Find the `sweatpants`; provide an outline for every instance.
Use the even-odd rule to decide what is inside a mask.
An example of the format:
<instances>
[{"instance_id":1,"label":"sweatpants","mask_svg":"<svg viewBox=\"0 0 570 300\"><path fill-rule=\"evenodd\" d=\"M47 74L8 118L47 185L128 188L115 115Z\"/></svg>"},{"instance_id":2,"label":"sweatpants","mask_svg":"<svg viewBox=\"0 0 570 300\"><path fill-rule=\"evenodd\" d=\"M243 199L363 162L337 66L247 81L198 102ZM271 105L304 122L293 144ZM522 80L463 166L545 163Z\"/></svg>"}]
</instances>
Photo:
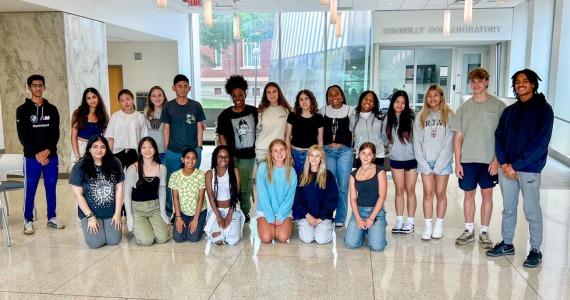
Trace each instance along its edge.
<instances>
[{"instance_id":1,"label":"sweatpants","mask_svg":"<svg viewBox=\"0 0 570 300\"><path fill-rule=\"evenodd\" d=\"M530 242L531 247L540 250L543 237L543 225L542 212L540 204L540 196L541 174L537 173L518 172L519 180L506 178L500 169L499 174L499 183L503 199L503 203L504 209L502 215L502 235L503 239L506 244L512 244L514 237L517 220L517 209L519 197L519 191L522 191L523 199L523 209L525 217L529 224Z\"/></svg>"},{"instance_id":2,"label":"sweatpants","mask_svg":"<svg viewBox=\"0 0 570 300\"><path fill-rule=\"evenodd\" d=\"M35 200L35 196L40 178L43 171L44 185L46 191L47 211L47 216L48 220L56 216L56 188L58 176L58 156L51 158L48 164L44 166L35 159L24 157L24 165L23 169L24 175L24 199L23 203L24 215L24 221L33 221L34 217L33 212Z\"/></svg>"},{"instance_id":3,"label":"sweatpants","mask_svg":"<svg viewBox=\"0 0 570 300\"><path fill-rule=\"evenodd\" d=\"M122 229L115 229L115 225L110 223L112 223L112 218L102 219L96 218L100 226L97 233L93 233L89 232L87 225L88 225L88 218L84 217L86 218L81 219L82 228L84 233L85 241L89 246L89 247L94 249L99 248L106 244L107 245L117 245L120 241L122 237Z\"/></svg>"},{"instance_id":4,"label":"sweatpants","mask_svg":"<svg viewBox=\"0 0 570 300\"><path fill-rule=\"evenodd\" d=\"M298 221L299 232L299 236L301 240L305 243L310 243L314 241L320 244L326 244L332 241L332 235L333 229L332 220L326 219L314 227L310 226L307 219L304 218Z\"/></svg>"}]
</instances>

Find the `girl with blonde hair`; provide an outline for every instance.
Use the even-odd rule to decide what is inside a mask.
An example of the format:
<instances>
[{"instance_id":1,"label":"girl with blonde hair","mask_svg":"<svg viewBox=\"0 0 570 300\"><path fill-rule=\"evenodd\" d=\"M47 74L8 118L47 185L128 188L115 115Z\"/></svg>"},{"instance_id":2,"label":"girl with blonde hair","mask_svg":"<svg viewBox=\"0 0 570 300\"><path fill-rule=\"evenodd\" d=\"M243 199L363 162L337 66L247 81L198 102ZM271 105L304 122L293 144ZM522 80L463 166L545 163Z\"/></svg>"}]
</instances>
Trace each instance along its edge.
<instances>
[{"instance_id":1,"label":"girl with blonde hair","mask_svg":"<svg viewBox=\"0 0 570 300\"><path fill-rule=\"evenodd\" d=\"M256 178L257 182L258 201L257 214L257 227L259 236L262 242L266 243L270 243L273 239L277 239L281 242L287 242L291 235L293 214L292 213L292 207L294 200L297 183L297 177L295 171L292 166L292 159L285 142L280 139L275 139L270 143L266 157L259 165Z\"/></svg>"},{"instance_id":2,"label":"girl with blonde hair","mask_svg":"<svg viewBox=\"0 0 570 300\"><path fill-rule=\"evenodd\" d=\"M418 173L422 173L423 191L424 189L423 206L426 225L421 238L426 240L443 238L443 221L447 206L446 192L449 176L453 171L452 163L453 159L453 145L454 133L451 129L452 110L448 107L444 91L442 87L436 84L428 87L424 95L424 105L414 123L413 139L414 151L418 166ZM434 229L432 229L433 205L434 194L437 195L437 221Z\"/></svg>"},{"instance_id":3,"label":"girl with blonde hair","mask_svg":"<svg viewBox=\"0 0 570 300\"><path fill-rule=\"evenodd\" d=\"M303 242L308 243L315 241L319 244L324 244L328 243L332 240L333 222L333 213L337 206L339 197L338 188L334 176L331 171L326 169L325 155L323 147L316 145L312 145L307 151L307 157L302 171L299 175L299 185L296 192L293 213L295 219L299 219L299 237Z\"/></svg>"}]
</instances>

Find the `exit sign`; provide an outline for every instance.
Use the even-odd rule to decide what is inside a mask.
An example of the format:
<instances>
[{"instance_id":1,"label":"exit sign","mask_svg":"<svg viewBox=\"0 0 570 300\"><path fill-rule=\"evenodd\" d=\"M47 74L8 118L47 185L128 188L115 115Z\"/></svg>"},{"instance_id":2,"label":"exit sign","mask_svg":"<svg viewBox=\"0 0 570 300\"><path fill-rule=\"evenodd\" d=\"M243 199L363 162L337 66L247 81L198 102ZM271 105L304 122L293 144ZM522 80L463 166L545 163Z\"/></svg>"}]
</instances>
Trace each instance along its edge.
<instances>
[{"instance_id":1,"label":"exit sign","mask_svg":"<svg viewBox=\"0 0 570 300\"><path fill-rule=\"evenodd\" d=\"M202 1L200 0L183 0L183 1L188 3L188 6L202 6Z\"/></svg>"}]
</instances>

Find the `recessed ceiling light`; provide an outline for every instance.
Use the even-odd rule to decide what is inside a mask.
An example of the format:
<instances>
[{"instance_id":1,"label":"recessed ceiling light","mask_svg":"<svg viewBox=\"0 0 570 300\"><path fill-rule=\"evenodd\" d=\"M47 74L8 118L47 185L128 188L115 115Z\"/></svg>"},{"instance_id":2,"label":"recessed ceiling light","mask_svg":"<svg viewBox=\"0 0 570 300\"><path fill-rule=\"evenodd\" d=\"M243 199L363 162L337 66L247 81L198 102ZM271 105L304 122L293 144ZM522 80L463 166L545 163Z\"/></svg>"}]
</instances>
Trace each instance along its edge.
<instances>
[{"instance_id":1,"label":"recessed ceiling light","mask_svg":"<svg viewBox=\"0 0 570 300\"><path fill-rule=\"evenodd\" d=\"M390 6L394 4L395 3L386 3L386 5Z\"/></svg>"}]
</instances>

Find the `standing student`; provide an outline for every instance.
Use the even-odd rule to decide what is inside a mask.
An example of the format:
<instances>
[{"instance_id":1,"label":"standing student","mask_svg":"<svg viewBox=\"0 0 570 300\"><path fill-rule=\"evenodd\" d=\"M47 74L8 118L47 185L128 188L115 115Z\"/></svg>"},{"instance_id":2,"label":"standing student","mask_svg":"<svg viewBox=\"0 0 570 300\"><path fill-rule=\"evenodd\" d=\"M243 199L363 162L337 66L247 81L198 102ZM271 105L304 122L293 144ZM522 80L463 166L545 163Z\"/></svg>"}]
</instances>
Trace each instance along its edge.
<instances>
[{"instance_id":1,"label":"standing student","mask_svg":"<svg viewBox=\"0 0 570 300\"><path fill-rule=\"evenodd\" d=\"M200 170L196 168L198 157L197 151L192 148L188 148L182 152L181 160L182 164L179 170L173 173L169 185L172 190L173 204L175 216L175 220L173 230L173 237L176 242L185 242L183 241L197 242L200 240L206 219L207 206L204 202L205 188L206 190L205 179L205 174Z\"/></svg>"},{"instance_id":2,"label":"standing student","mask_svg":"<svg viewBox=\"0 0 570 300\"><path fill-rule=\"evenodd\" d=\"M152 137L143 137L139 143L137 162L127 168L125 185L124 190L124 201L127 220L127 226L128 230L134 233L137 243L142 245L149 246L155 242L161 244L167 242L170 238L170 234L168 228L170 221L166 214L165 208L166 200L166 167L161 164L157 145Z\"/></svg>"},{"instance_id":3,"label":"standing student","mask_svg":"<svg viewBox=\"0 0 570 300\"><path fill-rule=\"evenodd\" d=\"M258 115L257 108L250 105L246 105L245 101L247 94L248 84L242 75L232 75L227 79L225 87L226 91L231 97L234 105L225 109L218 117L217 132L220 145L228 146L227 149L231 152L231 156L235 158L235 165L239 171L241 197L240 202L245 218L245 222L249 222L250 218L249 214L253 195L253 173L256 155L255 148L256 135L255 131L258 121Z\"/></svg>"},{"instance_id":4,"label":"standing student","mask_svg":"<svg viewBox=\"0 0 570 300\"><path fill-rule=\"evenodd\" d=\"M415 189L418 175L417 170L417 162L415 158L413 143L413 126L415 118L414 112L410 109L408 96L406 92L401 90L394 93L391 99L387 116L384 120L382 130L383 140L389 143L389 154L391 171L396 190L395 195L395 205L397 220L392 232L393 233L409 234L415 231L415 226L414 219L417 203ZM407 220L404 224L403 217L405 204L404 197L406 193Z\"/></svg>"},{"instance_id":5,"label":"standing student","mask_svg":"<svg viewBox=\"0 0 570 300\"><path fill-rule=\"evenodd\" d=\"M335 226L340 227L344 226L347 210L349 179L352 168L353 158L351 145L352 139L352 134L350 130L354 125L351 121L355 110L350 106L346 104L346 100L342 89L337 85L333 85L328 88L326 94L326 105L318 111L323 115L325 124L324 131L324 147L326 158L326 163L327 169L331 171L337 181L339 192L339 201L335 217Z\"/></svg>"},{"instance_id":6,"label":"standing student","mask_svg":"<svg viewBox=\"0 0 570 300\"><path fill-rule=\"evenodd\" d=\"M236 245L243 236L243 226L245 222L245 217L239 206L240 199L239 194L240 178L238 169L234 167L234 161L228 146L219 146L214 149L212 156L211 170L206 173L206 185L210 206L206 220L205 231L211 241L217 245L221 245L227 243L231 246Z\"/></svg>"},{"instance_id":7,"label":"standing student","mask_svg":"<svg viewBox=\"0 0 570 300\"><path fill-rule=\"evenodd\" d=\"M260 240L265 243L270 243L274 238L283 243L288 241L291 235L292 227L292 220L293 216L292 211L297 183L297 177L291 163L292 159L283 140L277 139L270 143L266 158L259 165L256 178L257 182L258 201L257 216L257 228Z\"/></svg>"},{"instance_id":8,"label":"standing student","mask_svg":"<svg viewBox=\"0 0 570 300\"><path fill-rule=\"evenodd\" d=\"M154 139L158 147L158 152L161 163L164 164L165 162L165 154L164 125L161 119L162 111L164 106L168 101L162 88L158 86L155 86L150 89L146 106L144 113L144 115L147 121L148 135Z\"/></svg>"},{"instance_id":9,"label":"standing student","mask_svg":"<svg viewBox=\"0 0 570 300\"><path fill-rule=\"evenodd\" d=\"M517 218L517 209L520 190L523 195L523 208L525 217L529 224L530 244L531 249L522 266L533 268L539 266L542 261L542 255L540 251L543 235L543 223L540 196L541 172L546 163L548 152L548 146L552 135L554 116L552 108L547 102L544 95L538 92L540 78L534 71L527 69L516 72L512 77L513 91L517 99L516 103L506 108L502 114L496 132L496 138L495 151L502 170L499 174L499 183L503 199L502 241L486 253L489 256L514 255L515 250L513 244Z\"/></svg>"},{"instance_id":10,"label":"standing student","mask_svg":"<svg viewBox=\"0 0 570 300\"><path fill-rule=\"evenodd\" d=\"M96 135L91 137L87 144L84 158L75 164L70 175L69 183L78 205L78 216L81 220L85 241L91 248L99 248L105 245L117 245L122 237L122 229L121 212L123 201L123 183L124 179L123 168L119 160L112 155L108 142L104 137Z\"/></svg>"},{"instance_id":11,"label":"standing student","mask_svg":"<svg viewBox=\"0 0 570 300\"><path fill-rule=\"evenodd\" d=\"M287 117L292 111L279 86L273 82L269 82L265 86L261 102L258 109L258 113L257 138L255 143L256 159L256 163L261 163L267 156L269 145L276 139L284 140L286 132Z\"/></svg>"},{"instance_id":12,"label":"standing student","mask_svg":"<svg viewBox=\"0 0 570 300\"><path fill-rule=\"evenodd\" d=\"M362 165L351 173L350 182L350 195L352 211L352 215L348 224L344 240L345 245L351 249L360 247L365 236L368 234L368 247L374 251L381 251L387 246L386 235L386 212L384 208L384 204L387 193L387 176L382 166L375 165L373 162L376 156L376 150L374 144L368 142L361 145L358 153Z\"/></svg>"},{"instance_id":13,"label":"standing student","mask_svg":"<svg viewBox=\"0 0 570 300\"><path fill-rule=\"evenodd\" d=\"M127 89L124 89L119 92L118 97L121 106L121 110L116 112L112 115L104 135L108 140L110 149L116 158L118 158L124 168L126 168L137 161L137 149L139 140L148 135L145 117L140 113L135 110L133 93Z\"/></svg>"},{"instance_id":14,"label":"standing student","mask_svg":"<svg viewBox=\"0 0 570 300\"><path fill-rule=\"evenodd\" d=\"M303 170L305 164L308 148L315 145L323 146L324 121L322 115L316 113L318 110L316 99L312 92L308 90L302 90L297 95L295 104L294 113L289 114L287 121L287 127L285 139L287 146L291 153L293 160L296 173L300 174Z\"/></svg>"},{"instance_id":15,"label":"standing student","mask_svg":"<svg viewBox=\"0 0 570 300\"><path fill-rule=\"evenodd\" d=\"M16 113L18 137L23 147L24 156L23 167L25 187L24 192L24 234L29 235L34 234L33 221L34 217L33 213L36 192L40 177L43 172L44 185L46 192L48 227L59 229L64 229L64 225L58 221L56 214L56 188L58 176L58 167L57 144L60 136L59 125L59 114L56 107L43 98L43 94L46 89L44 76L39 75L32 75L27 80L27 88L33 96L25 99L25 103L19 106Z\"/></svg>"},{"instance_id":16,"label":"standing student","mask_svg":"<svg viewBox=\"0 0 570 300\"><path fill-rule=\"evenodd\" d=\"M362 144L366 142L373 143L377 149L377 153L374 162L375 165L384 166L384 159L385 155L384 150L384 142L382 138L382 125L386 115L380 111L380 103L376 94L372 91L365 91L360 96L358 100L358 104L355 109L354 120L354 126L352 130L354 133L354 148L359 149ZM362 165L358 157L355 162L357 168Z\"/></svg>"},{"instance_id":17,"label":"standing student","mask_svg":"<svg viewBox=\"0 0 570 300\"><path fill-rule=\"evenodd\" d=\"M189 99L187 96L191 88L189 84L188 78L184 75L179 74L174 77L172 90L176 93L176 99L163 106L161 117L164 127L165 158L165 162L167 169L167 213L170 217L173 211L173 204L169 181L173 173L177 170L184 150L189 148L194 149L196 154L196 159L195 168L199 169L201 161L201 157L203 138L203 129L202 122L206 120L201 104L199 102Z\"/></svg>"},{"instance_id":18,"label":"standing student","mask_svg":"<svg viewBox=\"0 0 570 300\"><path fill-rule=\"evenodd\" d=\"M456 244L465 245L475 240L474 229L474 219L476 210L475 201L475 196L478 184L481 189L482 202L481 207L481 232L479 236L479 245L485 249L491 249L493 245L489 235L489 227L493 206L493 189L498 181L498 174L499 164L495 155L495 132L501 115L506 106L504 102L487 92L489 81L489 74L484 68L477 68L469 72L468 77L474 95L459 107L452 121L452 129L455 133L454 143L455 165L455 173L458 178L460 188L465 191L464 202L465 230L456 240Z\"/></svg>"},{"instance_id":19,"label":"standing student","mask_svg":"<svg viewBox=\"0 0 570 300\"><path fill-rule=\"evenodd\" d=\"M449 175L453 173L453 145L454 133L451 129L452 110L448 107L444 91L442 87L436 84L428 87L424 95L424 105L415 120L413 137L414 141L414 151L418 166L418 173L422 173L423 191L423 207L426 226L421 238L424 240L439 239L443 237L443 223L447 205L447 198L446 193ZM432 229L433 203L434 193L437 198L436 214L437 218L435 228Z\"/></svg>"},{"instance_id":20,"label":"standing student","mask_svg":"<svg viewBox=\"0 0 570 300\"><path fill-rule=\"evenodd\" d=\"M332 172L326 169L326 165L324 157L324 149L318 145L312 145L307 152L307 158L302 171L299 175L293 210L294 219L300 219L298 223L299 229L299 236L302 241L310 244L313 240L319 244L325 244L330 242L333 238L332 234L333 230L333 214L337 206L339 197L337 184Z\"/></svg>"},{"instance_id":21,"label":"standing student","mask_svg":"<svg viewBox=\"0 0 570 300\"><path fill-rule=\"evenodd\" d=\"M87 143L92 135L103 135L109 121L104 102L99 93L95 88L87 88L83 94L81 104L73 113L71 131L71 142L74 155L74 162L78 162L80 158L84 156Z\"/></svg>"}]
</instances>

